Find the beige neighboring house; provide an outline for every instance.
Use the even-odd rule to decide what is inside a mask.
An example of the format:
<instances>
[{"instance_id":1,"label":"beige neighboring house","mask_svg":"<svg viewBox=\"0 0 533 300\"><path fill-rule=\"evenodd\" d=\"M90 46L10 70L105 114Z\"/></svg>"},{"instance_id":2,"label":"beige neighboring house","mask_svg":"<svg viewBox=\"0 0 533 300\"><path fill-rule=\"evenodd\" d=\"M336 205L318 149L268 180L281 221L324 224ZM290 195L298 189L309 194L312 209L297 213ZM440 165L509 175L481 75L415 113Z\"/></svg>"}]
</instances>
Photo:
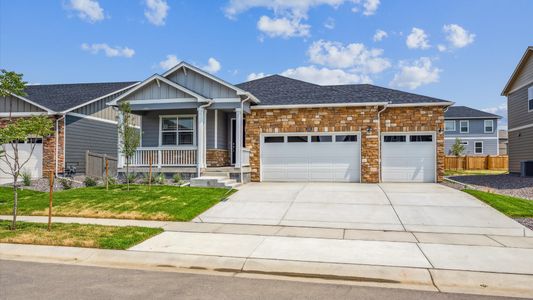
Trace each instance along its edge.
<instances>
[{"instance_id":1,"label":"beige neighboring house","mask_svg":"<svg viewBox=\"0 0 533 300\"><path fill-rule=\"evenodd\" d=\"M506 130L499 130L498 133L498 151L499 155L508 155L508 131Z\"/></svg>"},{"instance_id":2,"label":"beige neighboring house","mask_svg":"<svg viewBox=\"0 0 533 300\"><path fill-rule=\"evenodd\" d=\"M506 96L508 100L508 142L509 170L513 173L520 173L520 161L533 160L533 46L529 46L522 57L502 92L502 96Z\"/></svg>"}]
</instances>

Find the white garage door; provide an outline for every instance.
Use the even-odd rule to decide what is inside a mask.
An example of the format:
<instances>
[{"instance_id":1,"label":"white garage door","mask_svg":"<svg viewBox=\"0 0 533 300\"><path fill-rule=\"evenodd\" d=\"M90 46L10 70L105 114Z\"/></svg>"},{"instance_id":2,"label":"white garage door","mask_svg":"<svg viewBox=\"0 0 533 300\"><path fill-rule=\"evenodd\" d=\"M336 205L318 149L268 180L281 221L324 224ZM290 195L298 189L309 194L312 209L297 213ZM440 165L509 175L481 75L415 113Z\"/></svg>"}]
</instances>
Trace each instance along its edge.
<instances>
[{"instance_id":1,"label":"white garage door","mask_svg":"<svg viewBox=\"0 0 533 300\"><path fill-rule=\"evenodd\" d=\"M39 139L33 139L31 140L37 143L32 154L30 159L23 168L23 172L30 172L35 179L42 177L42 158L43 154L42 139L38 138ZM25 144L18 144L19 162L22 163L30 157L31 147L32 144L27 143ZM8 175L3 172L0 172L0 184L12 183L12 177ZM0 168L3 170L9 170L8 166L4 160L4 158L0 158ZM6 145L5 149L8 155L12 155L13 151L10 145Z\"/></svg>"},{"instance_id":2,"label":"white garage door","mask_svg":"<svg viewBox=\"0 0 533 300\"><path fill-rule=\"evenodd\" d=\"M388 133L382 135L381 152L382 150L382 182L435 182L435 175L436 165L435 158L436 154L435 141L435 133Z\"/></svg>"},{"instance_id":3,"label":"white garage door","mask_svg":"<svg viewBox=\"0 0 533 300\"><path fill-rule=\"evenodd\" d=\"M350 133L321 134L313 133L296 133L281 135L262 135L261 140L261 163L262 181L317 181L340 182L359 182L360 174L360 141L358 133Z\"/></svg>"}]
</instances>

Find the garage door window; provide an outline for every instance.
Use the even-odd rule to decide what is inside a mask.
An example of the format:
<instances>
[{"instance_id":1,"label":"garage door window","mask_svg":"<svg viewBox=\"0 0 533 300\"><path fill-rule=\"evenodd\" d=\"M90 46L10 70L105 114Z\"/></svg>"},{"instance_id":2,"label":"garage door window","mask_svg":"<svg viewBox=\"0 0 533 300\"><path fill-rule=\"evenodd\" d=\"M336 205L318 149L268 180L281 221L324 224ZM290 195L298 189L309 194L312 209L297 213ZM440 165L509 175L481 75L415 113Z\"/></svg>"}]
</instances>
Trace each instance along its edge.
<instances>
[{"instance_id":1,"label":"garage door window","mask_svg":"<svg viewBox=\"0 0 533 300\"><path fill-rule=\"evenodd\" d=\"M338 135L335 137L335 141L338 142L356 142L357 140L357 135Z\"/></svg>"},{"instance_id":2,"label":"garage door window","mask_svg":"<svg viewBox=\"0 0 533 300\"><path fill-rule=\"evenodd\" d=\"M264 140L265 143L284 143L284 137L282 136L271 136L269 137L265 137Z\"/></svg>"},{"instance_id":3,"label":"garage door window","mask_svg":"<svg viewBox=\"0 0 533 300\"><path fill-rule=\"evenodd\" d=\"M322 136L312 136L311 138L311 142L332 142L332 136L320 135Z\"/></svg>"},{"instance_id":4,"label":"garage door window","mask_svg":"<svg viewBox=\"0 0 533 300\"><path fill-rule=\"evenodd\" d=\"M406 136L404 135L386 135L388 136L384 136L384 142L406 142Z\"/></svg>"},{"instance_id":5,"label":"garage door window","mask_svg":"<svg viewBox=\"0 0 533 300\"><path fill-rule=\"evenodd\" d=\"M288 136L288 143L303 143L308 141L308 137L306 136Z\"/></svg>"},{"instance_id":6,"label":"garage door window","mask_svg":"<svg viewBox=\"0 0 533 300\"><path fill-rule=\"evenodd\" d=\"M432 142L432 135L411 135L410 138L410 142Z\"/></svg>"}]
</instances>

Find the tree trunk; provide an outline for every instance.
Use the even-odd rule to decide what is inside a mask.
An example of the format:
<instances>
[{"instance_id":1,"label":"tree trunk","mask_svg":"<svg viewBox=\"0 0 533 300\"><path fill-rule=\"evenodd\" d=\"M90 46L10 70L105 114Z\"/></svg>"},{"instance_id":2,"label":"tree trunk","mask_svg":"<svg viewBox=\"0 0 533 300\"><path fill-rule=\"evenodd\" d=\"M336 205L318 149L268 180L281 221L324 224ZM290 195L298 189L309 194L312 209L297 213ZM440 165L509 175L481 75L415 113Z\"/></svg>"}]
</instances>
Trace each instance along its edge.
<instances>
[{"instance_id":1,"label":"tree trunk","mask_svg":"<svg viewBox=\"0 0 533 300\"><path fill-rule=\"evenodd\" d=\"M18 200L17 183L17 179L15 176L15 181L13 185L14 197L13 214L13 218L12 223L11 230L16 230L16 220L17 216Z\"/></svg>"},{"instance_id":2,"label":"tree trunk","mask_svg":"<svg viewBox=\"0 0 533 300\"><path fill-rule=\"evenodd\" d=\"M127 158L126 169L126 174L127 188L128 192L130 190L129 179L129 165L128 160Z\"/></svg>"}]
</instances>

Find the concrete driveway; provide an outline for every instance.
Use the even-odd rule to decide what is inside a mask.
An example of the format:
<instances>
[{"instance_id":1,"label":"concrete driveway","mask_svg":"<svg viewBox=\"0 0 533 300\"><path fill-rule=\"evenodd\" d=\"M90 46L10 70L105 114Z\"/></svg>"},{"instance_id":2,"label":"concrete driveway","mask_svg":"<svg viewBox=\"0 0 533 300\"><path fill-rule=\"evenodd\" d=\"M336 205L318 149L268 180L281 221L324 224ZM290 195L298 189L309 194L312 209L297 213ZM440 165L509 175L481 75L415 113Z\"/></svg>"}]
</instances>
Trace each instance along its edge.
<instances>
[{"instance_id":1,"label":"concrete driveway","mask_svg":"<svg viewBox=\"0 0 533 300\"><path fill-rule=\"evenodd\" d=\"M427 232L488 234L523 236L525 227L471 196L462 192L437 184L392 183L376 184L330 183L252 183L244 186L226 201L218 204L195 219L195 222L274 225L333 228L406 231Z\"/></svg>"}]
</instances>

